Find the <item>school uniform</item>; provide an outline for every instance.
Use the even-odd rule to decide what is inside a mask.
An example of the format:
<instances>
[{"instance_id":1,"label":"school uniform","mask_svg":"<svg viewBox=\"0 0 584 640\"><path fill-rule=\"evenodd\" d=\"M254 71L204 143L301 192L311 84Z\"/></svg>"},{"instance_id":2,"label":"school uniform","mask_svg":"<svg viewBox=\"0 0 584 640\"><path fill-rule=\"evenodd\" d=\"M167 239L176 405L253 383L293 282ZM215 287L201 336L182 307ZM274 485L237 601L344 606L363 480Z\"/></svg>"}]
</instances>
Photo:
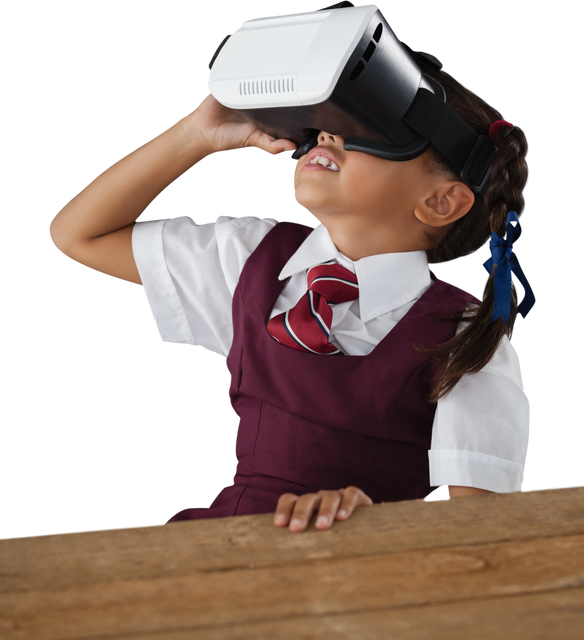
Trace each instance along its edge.
<instances>
[{"instance_id":1,"label":"school uniform","mask_svg":"<svg viewBox=\"0 0 584 640\"><path fill-rule=\"evenodd\" d=\"M187 509L172 520L274 512L278 496L289 491L297 494L356 485L376 502L421 498L442 484L476 487L498 492L518 491L521 487L528 437L529 404L523 392L517 356L506 338L490 363L479 373L465 376L448 396L433 406L425 401L433 366L432 360L413 348L413 342L432 347L454 336L463 325L439 320L472 304L472 296L431 277L424 251L372 256L353 262L338 252L324 226L315 229L269 219L220 217L215 224L197 225L188 217L135 224L132 247L142 282L163 340L201 345L226 356L232 377L230 398L241 419L236 448L238 464L233 486L224 489L209 509ZM346 355L328 356L297 351L275 341L265 329L268 319L293 307L306 290L307 269L333 258L357 274L360 298L334 306L330 341Z\"/></svg>"}]
</instances>

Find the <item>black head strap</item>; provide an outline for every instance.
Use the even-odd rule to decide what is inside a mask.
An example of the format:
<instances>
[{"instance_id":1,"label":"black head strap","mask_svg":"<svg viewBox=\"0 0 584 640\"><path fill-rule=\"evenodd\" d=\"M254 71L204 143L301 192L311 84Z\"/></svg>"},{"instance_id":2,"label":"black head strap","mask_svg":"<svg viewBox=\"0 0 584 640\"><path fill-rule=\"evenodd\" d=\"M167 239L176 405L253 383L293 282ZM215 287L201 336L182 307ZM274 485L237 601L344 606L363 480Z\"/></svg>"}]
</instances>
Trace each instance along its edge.
<instances>
[{"instance_id":1,"label":"black head strap","mask_svg":"<svg viewBox=\"0 0 584 640\"><path fill-rule=\"evenodd\" d=\"M488 136L477 134L438 97L429 90L420 88L411 106L403 118L404 123L417 133L430 142L442 156L453 168L463 181L469 185L475 193L482 196L488 185L490 164L497 148Z\"/></svg>"}]
</instances>

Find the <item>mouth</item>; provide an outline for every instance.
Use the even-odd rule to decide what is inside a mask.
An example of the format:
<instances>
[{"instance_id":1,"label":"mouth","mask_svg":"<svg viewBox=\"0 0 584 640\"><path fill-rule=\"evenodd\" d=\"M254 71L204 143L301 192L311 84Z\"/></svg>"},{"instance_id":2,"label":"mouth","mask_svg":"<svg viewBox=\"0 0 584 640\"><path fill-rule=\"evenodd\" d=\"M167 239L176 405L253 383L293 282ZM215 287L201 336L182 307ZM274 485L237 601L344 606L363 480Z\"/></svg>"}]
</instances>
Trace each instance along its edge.
<instances>
[{"instance_id":1,"label":"mouth","mask_svg":"<svg viewBox=\"0 0 584 640\"><path fill-rule=\"evenodd\" d=\"M313 171L318 171L322 170L327 171L331 171L334 173L339 173L340 169L335 161L327 155L321 154L317 152L310 155L302 170Z\"/></svg>"},{"instance_id":2,"label":"mouth","mask_svg":"<svg viewBox=\"0 0 584 640\"><path fill-rule=\"evenodd\" d=\"M317 147L311 151L304 166L303 170L324 170L336 172L340 172L340 168L335 161L334 157L332 157L332 153L323 147Z\"/></svg>"},{"instance_id":3,"label":"mouth","mask_svg":"<svg viewBox=\"0 0 584 640\"><path fill-rule=\"evenodd\" d=\"M302 171L313 172L317 171L332 173L338 173L338 171L322 165L318 163L311 164L307 162L302 169Z\"/></svg>"}]
</instances>

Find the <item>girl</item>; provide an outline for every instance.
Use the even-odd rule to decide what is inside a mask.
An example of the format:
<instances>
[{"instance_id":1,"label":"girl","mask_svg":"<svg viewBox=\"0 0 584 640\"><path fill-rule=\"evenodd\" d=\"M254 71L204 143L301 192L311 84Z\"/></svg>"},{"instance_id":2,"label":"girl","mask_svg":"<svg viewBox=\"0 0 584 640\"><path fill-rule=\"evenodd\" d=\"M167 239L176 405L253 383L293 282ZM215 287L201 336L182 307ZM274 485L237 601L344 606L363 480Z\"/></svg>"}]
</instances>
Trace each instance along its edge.
<instances>
[{"instance_id":1,"label":"girl","mask_svg":"<svg viewBox=\"0 0 584 640\"><path fill-rule=\"evenodd\" d=\"M417 64L445 88L448 104L478 134L489 134L499 148L492 162L490 186L482 199L431 149L413 161L397 162L343 149L343 137L336 132L319 131L318 146L298 160L294 180L296 199L321 223L314 229L270 219L219 217L215 224L197 225L187 218L136 223L138 216L165 187L209 154L253 145L273 154L296 149L290 141L274 139L208 96L193 113L104 172L57 214L50 228L53 241L67 256L103 272L144 286L163 340L201 345L225 355L232 377L230 396L241 419L237 443L238 466L234 484L221 492L209 509L185 509L170 521L274 512L274 524L301 532L318 509L317 530L349 517L356 507L384 501L423 498L436 486L448 483L451 496L520 490L527 443L528 403L523 393L517 359L509 341L517 309L514 292L501 317L496 318L494 268L481 301L431 276L427 263L446 261L476 251L492 233L504 237L510 209L522 214L527 145L522 130L501 120L501 114L415 53Z\"/></svg>"}]
</instances>

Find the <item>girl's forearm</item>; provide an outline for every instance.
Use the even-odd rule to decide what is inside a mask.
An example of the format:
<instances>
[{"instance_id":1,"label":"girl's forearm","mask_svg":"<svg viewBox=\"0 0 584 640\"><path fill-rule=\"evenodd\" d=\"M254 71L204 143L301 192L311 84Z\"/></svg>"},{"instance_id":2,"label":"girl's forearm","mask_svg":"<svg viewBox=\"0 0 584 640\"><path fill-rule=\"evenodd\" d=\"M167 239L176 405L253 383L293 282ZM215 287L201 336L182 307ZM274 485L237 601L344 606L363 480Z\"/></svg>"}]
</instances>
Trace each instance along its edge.
<instances>
[{"instance_id":1,"label":"girl's forearm","mask_svg":"<svg viewBox=\"0 0 584 640\"><path fill-rule=\"evenodd\" d=\"M72 243L94 239L132 224L136 220L155 197L177 178L212 151L205 139L199 132L192 114L122 159L105 171L76 196L57 214L51 225L51 235L55 244L61 248Z\"/></svg>"}]
</instances>

